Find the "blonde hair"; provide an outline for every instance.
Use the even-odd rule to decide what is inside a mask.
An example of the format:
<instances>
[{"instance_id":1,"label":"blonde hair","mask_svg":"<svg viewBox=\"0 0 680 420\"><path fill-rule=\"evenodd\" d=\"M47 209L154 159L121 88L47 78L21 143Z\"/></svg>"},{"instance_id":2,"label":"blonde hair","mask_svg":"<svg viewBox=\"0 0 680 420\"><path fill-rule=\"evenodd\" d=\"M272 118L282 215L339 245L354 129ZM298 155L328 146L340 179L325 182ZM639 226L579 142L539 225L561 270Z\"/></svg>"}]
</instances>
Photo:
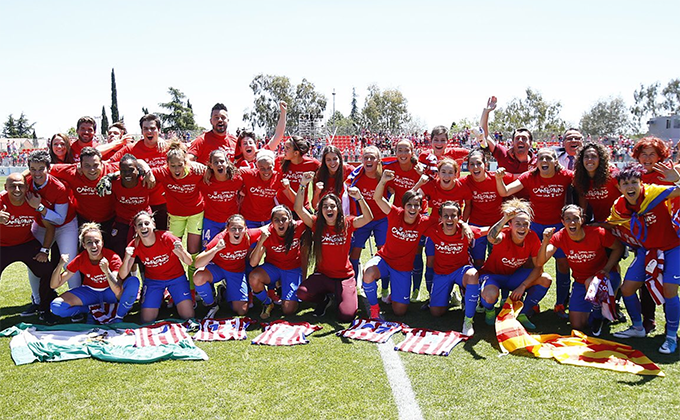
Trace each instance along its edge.
<instances>
[{"instance_id":1,"label":"blonde hair","mask_svg":"<svg viewBox=\"0 0 680 420\"><path fill-rule=\"evenodd\" d=\"M513 198L504 202L501 206L501 210L504 214L508 210L514 210L518 213L524 213L528 215L531 221L534 217L534 213L532 208L530 204L527 200L517 198Z\"/></svg>"},{"instance_id":2,"label":"blonde hair","mask_svg":"<svg viewBox=\"0 0 680 420\"><path fill-rule=\"evenodd\" d=\"M87 233L93 232L97 232L101 238L102 236L101 228L100 224L93 222L88 222L83 224L80 228L78 239L80 244L84 247L84 238Z\"/></svg>"}]
</instances>

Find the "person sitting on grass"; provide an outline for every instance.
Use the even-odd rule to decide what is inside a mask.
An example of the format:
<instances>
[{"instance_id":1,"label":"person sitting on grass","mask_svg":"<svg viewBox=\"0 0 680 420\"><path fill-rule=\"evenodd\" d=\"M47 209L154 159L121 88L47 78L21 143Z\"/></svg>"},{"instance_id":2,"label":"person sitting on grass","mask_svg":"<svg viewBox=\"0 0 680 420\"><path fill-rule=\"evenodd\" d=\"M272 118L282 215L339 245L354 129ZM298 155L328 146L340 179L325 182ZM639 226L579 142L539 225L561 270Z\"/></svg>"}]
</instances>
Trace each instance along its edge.
<instances>
[{"instance_id":1,"label":"person sitting on grass","mask_svg":"<svg viewBox=\"0 0 680 420\"><path fill-rule=\"evenodd\" d=\"M63 318L70 318L76 315L89 312L89 305L105 303L119 303L111 323L121 322L136 301L140 285L140 281L133 276L123 280L117 275L122 263L120 257L113 251L105 247L99 224L90 222L82 225L79 235L79 241L84 250L69 263L69 255L62 254L58 264L51 277L50 287L55 290L68 281L75 273L80 272L82 276L82 285L65 292L51 302L52 313Z\"/></svg>"}]
</instances>

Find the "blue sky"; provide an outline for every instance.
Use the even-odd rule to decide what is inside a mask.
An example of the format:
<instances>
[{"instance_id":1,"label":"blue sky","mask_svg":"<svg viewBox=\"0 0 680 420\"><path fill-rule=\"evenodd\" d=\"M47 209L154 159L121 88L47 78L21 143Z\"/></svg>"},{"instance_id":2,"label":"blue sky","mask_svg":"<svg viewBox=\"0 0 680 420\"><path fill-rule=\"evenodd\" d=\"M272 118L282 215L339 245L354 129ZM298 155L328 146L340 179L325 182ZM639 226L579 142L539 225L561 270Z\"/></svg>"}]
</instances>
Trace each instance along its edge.
<instances>
[{"instance_id":1,"label":"blue sky","mask_svg":"<svg viewBox=\"0 0 680 420\"><path fill-rule=\"evenodd\" d=\"M599 99L617 95L632 105L632 92L641 85L680 77L680 55L678 51L680 1L571 1L567 2L493 1L458 2L450 1L286 1L231 2L221 1L131 1L109 2L81 1L4 1L0 2L0 119L25 112L41 137L69 129L81 115L100 115L102 106L110 107L110 70L115 67L120 111L134 131L143 106L158 111L157 104L168 100L167 89L171 85L188 94L200 125L209 126L209 110L215 102L224 102L230 110L230 133L241 125L242 111L252 106L253 95L248 85L257 73L287 75L295 84L306 78L328 97L330 115L333 88L336 92L336 109L347 115L354 86L362 106L368 84L400 89L408 100L410 112L429 128L466 117L477 118L488 96L497 95L500 107L532 86L550 101L562 101L562 118L573 123Z\"/></svg>"}]
</instances>

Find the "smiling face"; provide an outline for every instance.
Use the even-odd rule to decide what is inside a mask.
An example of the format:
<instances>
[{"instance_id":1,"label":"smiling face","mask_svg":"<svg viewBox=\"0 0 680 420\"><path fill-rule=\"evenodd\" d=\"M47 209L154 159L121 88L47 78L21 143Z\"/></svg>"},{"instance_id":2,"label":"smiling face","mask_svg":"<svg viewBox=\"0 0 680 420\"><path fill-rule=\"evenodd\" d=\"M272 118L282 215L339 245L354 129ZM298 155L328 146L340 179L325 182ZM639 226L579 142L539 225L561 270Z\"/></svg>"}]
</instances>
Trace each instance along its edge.
<instances>
[{"instance_id":1,"label":"smiling face","mask_svg":"<svg viewBox=\"0 0 680 420\"><path fill-rule=\"evenodd\" d=\"M103 247L103 241L102 236L100 232L95 230L87 231L83 236L81 245L87 252L90 259L95 260L101 258L101 254Z\"/></svg>"},{"instance_id":2,"label":"smiling face","mask_svg":"<svg viewBox=\"0 0 680 420\"><path fill-rule=\"evenodd\" d=\"M76 132L80 142L87 143L91 143L94 138L95 134L95 129L93 124L85 122L81 123Z\"/></svg>"},{"instance_id":3,"label":"smiling face","mask_svg":"<svg viewBox=\"0 0 680 420\"><path fill-rule=\"evenodd\" d=\"M134 221L134 228L136 233L139 237L143 239L151 237L153 235L155 228L155 224L153 220L149 215L145 214L140 214Z\"/></svg>"},{"instance_id":4,"label":"smiling face","mask_svg":"<svg viewBox=\"0 0 680 420\"><path fill-rule=\"evenodd\" d=\"M396 147L396 157L399 163L402 168L407 167L412 165L411 159L413 155L413 151L412 147L409 142L405 141L400 141Z\"/></svg>"},{"instance_id":5,"label":"smiling face","mask_svg":"<svg viewBox=\"0 0 680 420\"><path fill-rule=\"evenodd\" d=\"M142 122L142 133L145 145L150 146L154 146L157 144L159 133L159 128L156 124L156 120L150 120Z\"/></svg>"},{"instance_id":6,"label":"smiling face","mask_svg":"<svg viewBox=\"0 0 680 420\"><path fill-rule=\"evenodd\" d=\"M378 168L379 156L372 151L365 151L362 157L362 163L366 174L374 176Z\"/></svg>"},{"instance_id":7,"label":"smiling face","mask_svg":"<svg viewBox=\"0 0 680 420\"><path fill-rule=\"evenodd\" d=\"M228 223L227 230L230 243L236 245L240 244L245 236L246 228L245 221L240 218L235 218Z\"/></svg>"},{"instance_id":8,"label":"smiling face","mask_svg":"<svg viewBox=\"0 0 680 420\"><path fill-rule=\"evenodd\" d=\"M589 148L583 152L583 162L584 166L590 177L594 177L597 169L598 169L600 161L598 153L594 148Z\"/></svg>"},{"instance_id":9,"label":"smiling face","mask_svg":"<svg viewBox=\"0 0 680 420\"><path fill-rule=\"evenodd\" d=\"M653 165L661 160L661 158L657 152L656 148L651 146L643 148L638 158L639 163L642 164L644 168L647 173L653 172Z\"/></svg>"},{"instance_id":10,"label":"smiling face","mask_svg":"<svg viewBox=\"0 0 680 420\"><path fill-rule=\"evenodd\" d=\"M446 235L452 235L456 233L459 220L459 211L457 207L451 206L447 206L441 208L441 214L438 221L442 224L443 230Z\"/></svg>"},{"instance_id":11,"label":"smiling face","mask_svg":"<svg viewBox=\"0 0 680 420\"><path fill-rule=\"evenodd\" d=\"M569 208L565 210L562 216L562 221L568 234L572 239L581 237L582 232L582 225L583 221L581 217L581 213L579 209L573 208Z\"/></svg>"},{"instance_id":12,"label":"smiling face","mask_svg":"<svg viewBox=\"0 0 680 420\"><path fill-rule=\"evenodd\" d=\"M292 139L288 139L284 144L284 159L288 160L292 160L301 154L298 150L297 150L293 140Z\"/></svg>"},{"instance_id":13,"label":"smiling face","mask_svg":"<svg viewBox=\"0 0 680 420\"><path fill-rule=\"evenodd\" d=\"M59 136L54 136L51 143L52 150L55 155L61 160L65 158L67 151L67 147L65 142L63 138Z\"/></svg>"},{"instance_id":14,"label":"smiling face","mask_svg":"<svg viewBox=\"0 0 680 420\"><path fill-rule=\"evenodd\" d=\"M484 161L479 154L475 154L469 158L468 165L468 169L472 175L473 179L477 182L483 181L486 177L485 166Z\"/></svg>"},{"instance_id":15,"label":"smiling face","mask_svg":"<svg viewBox=\"0 0 680 420\"><path fill-rule=\"evenodd\" d=\"M630 178L626 179L618 180L618 188L621 193L625 198L629 204L634 205L637 201L640 196L642 187L642 183L640 179L636 178Z\"/></svg>"},{"instance_id":16,"label":"smiling face","mask_svg":"<svg viewBox=\"0 0 680 420\"><path fill-rule=\"evenodd\" d=\"M528 214L521 212L516 215L509 223L511 231L511 237L512 241L516 244L522 244L530 230L530 226L531 220Z\"/></svg>"},{"instance_id":17,"label":"smiling face","mask_svg":"<svg viewBox=\"0 0 680 420\"><path fill-rule=\"evenodd\" d=\"M459 175L454 166L454 165L446 163L440 166L438 170L438 175L440 182L440 186L445 190L449 190L453 188L455 181Z\"/></svg>"},{"instance_id":18,"label":"smiling face","mask_svg":"<svg viewBox=\"0 0 680 420\"><path fill-rule=\"evenodd\" d=\"M271 179L273 175L273 162L266 160L259 160L256 164L261 180L267 181Z\"/></svg>"},{"instance_id":19,"label":"smiling face","mask_svg":"<svg viewBox=\"0 0 680 420\"><path fill-rule=\"evenodd\" d=\"M523 131L517 132L513 138L512 147L514 152L516 156L520 157L527 156L530 148L530 144L531 140L528 132Z\"/></svg>"},{"instance_id":20,"label":"smiling face","mask_svg":"<svg viewBox=\"0 0 680 420\"><path fill-rule=\"evenodd\" d=\"M410 224L414 223L417 217L421 210L422 203L420 202L422 201L420 197L414 197L409 199L404 208L405 212L404 213L404 219L406 223Z\"/></svg>"},{"instance_id":21,"label":"smiling face","mask_svg":"<svg viewBox=\"0 0 680 420\"><path fill-rule=\"evenodd\" d=\"M110 127L108 130L107 135L107 139L109 143L120 139L122 135L122 131L117 127Z\"/></svg>"},{"instance_id":22,"label":"smiling face","mask_svg":"<svg viewBox=\"0 0 680 420\"><path fill-rule=\"evenodd\" d=\"M442 133L433 136L431 140L434 155L438 157L442 156L445 150L446 146L448 142L447 134Z\"/></svg>"},{"instance_id":23,"label":"smiling face","mask_svg":"<svg viewBox=\"0 0 680 420\"><path fill-rule=\"evenodd\" d=\"M289 215L286 211L281 210L275 212L272 216L271 222L275 231L277 235L281 237L285 236L285 234L291 222L291 219Z\"/></svg>"},{"instance_id":24,"label":"smiling face","mask_svg":"<svg viewBox=\"0 0 680 420\"><path fill-rule=\"evenodd\" d=\"M243 156L246 161L250 162L254 160L256 156L258 151L256 142L253 138L249 137L243 137L241 145Z\"/></svg>"},{"instance_id":25,"label":"smiling face","mask_svg":"<svg viewBox=\"0 0 680 420\"><path fill-rule=\"evenodd\" d=\"M10 197L10 201L14 204L19 204L23 203L25 199L25 195L28 188L22 175L18 173L11 173L8 177L5 183L5 189L8 193Z\"/></svg>"},{"instance_id":26,"label":"smiling face","mask_svg":"<svg viewBox=\"0 0 680 420\"><path fill-rule=\"evenodd\" d=\"M29 162L29 172L32 178L34 183L38 186L42 186L46 182L47 178L47 172L48 174L47 165L43 162Z\"/></svg>"},{"instance_id":27,"label":"smiling face","mask_svg":"<svg viewBox=\"0 0 680 420\"><path fill-rule=\"evenodd\" d=\"M81 157L80 166L81 171L86 178L92 181L99 179L102 171L101 168L101 160L99 156L85 156Z\"/></svg>"},{"instance_id":28,"label":"smiling face","mask_svg":"<svg viewBox=\"0 0 680 420\"><path fill-rule=\"evenodd\" d=\"M337 204L334 200L327 196L323 201L319 203L319 207L327 225L332 226L336 224L338 213L338 208Z\"/></svg>"},{"instance_id":29,"label":"smiling face","mask_svg":"<svg viewBox=\"0 0 680 420\"><path fill-rule=\"evenodd\" d=\"M139 172L134 160L130 159L127 159L120 162L120 173L122 184L125 186L135 186L138 181Z\"/></svg>"},{"instance_id":30,"label":"smiling face","mask_svg":"<svg viewBox=\"0 0 680 420\"><path fill-rule=\"evenodd\" d=\"M583 147L583 135L579 131L575 130L570 130L565 133L563 143L566 153L571 156L575 156L579 148Z\"/></svg>"},{"instance_id":31,"label":"smiling face","mask_svg":"<svg viewBox=\"0 0 680 420\"><path fill-rule=\"evenodd\" d=\"M330 175L332 175L336 173L340 165L340 159L339 157L336 153L330 152L326 154L324 158L324 162L328 169Z\"/></svg>"},{"instance_id":32,"label":"smiling face","mask_svg":"<svg viewBox=\"0 0 680 420\"><path fill-rule=\"evenodd\" d=\"M172 157L168 159L167 164L171 174L175 179L182 179L185 175L185 168L186 164L185 160L176 157Z\"/></svg>"},{"instance_id":33,"label":"smiling face","mask_svg":"<svg viewBox=\"0 0 680 420\"><path fill-rule=\"evenodd\" d=\"M552 177L555 173L555 168L556 161L554 156L552 152L545 150L543 150L538 152L537 159L537 166L539 170L541 177Z\"/></svg>"},{"instance_id":34,"label":"smiling face","mask_svg":"<svg viewBox=\"0 0 680 420\"><path fill-rule=\"evenodd\" d=\"M212 169L216 176L220 176L226 174L226 162L227 162L225 154L220 151L212 154L209 165L211 169Z\"/></svg>"},{"instance_id":35,"label":"smiling face","mask_svg":"<svg viewBox=\"0 0 680 420\"><path fill-rule=\"evenodd\" d=\"M210 122L214 132L221 135L225 134L227 130L229 120L227 111L223 110L214 110L211 114Z\"/></svg>"}]
</instances>

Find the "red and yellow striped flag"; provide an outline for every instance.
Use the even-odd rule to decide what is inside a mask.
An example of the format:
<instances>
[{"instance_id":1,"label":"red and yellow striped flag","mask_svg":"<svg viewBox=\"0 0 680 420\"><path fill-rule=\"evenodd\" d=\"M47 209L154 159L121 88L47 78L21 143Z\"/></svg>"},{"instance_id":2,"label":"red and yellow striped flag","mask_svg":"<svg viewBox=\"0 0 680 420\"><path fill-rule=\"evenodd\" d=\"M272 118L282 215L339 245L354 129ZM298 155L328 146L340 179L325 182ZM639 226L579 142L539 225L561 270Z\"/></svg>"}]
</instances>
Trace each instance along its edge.
<instances>
[{"instance_id":1,"label":"red and yellow striped flag","mask_svg":"<svg viewBox=\"0 0 680 420\"><path fill-rule=\"evenodd\" d=\"M587 336L579 331L573 329L571 336L562 336L557 334L529 335L516 318L523 306L522 302L514 302L508 299L504 305L496 320L496 333L501 349L505 353L525 348L539 358L553 358L563 364L592 367L642 375L665 376L661 369L649 359L640 351L619 343Z\"/></svg>"}]
</instances>

